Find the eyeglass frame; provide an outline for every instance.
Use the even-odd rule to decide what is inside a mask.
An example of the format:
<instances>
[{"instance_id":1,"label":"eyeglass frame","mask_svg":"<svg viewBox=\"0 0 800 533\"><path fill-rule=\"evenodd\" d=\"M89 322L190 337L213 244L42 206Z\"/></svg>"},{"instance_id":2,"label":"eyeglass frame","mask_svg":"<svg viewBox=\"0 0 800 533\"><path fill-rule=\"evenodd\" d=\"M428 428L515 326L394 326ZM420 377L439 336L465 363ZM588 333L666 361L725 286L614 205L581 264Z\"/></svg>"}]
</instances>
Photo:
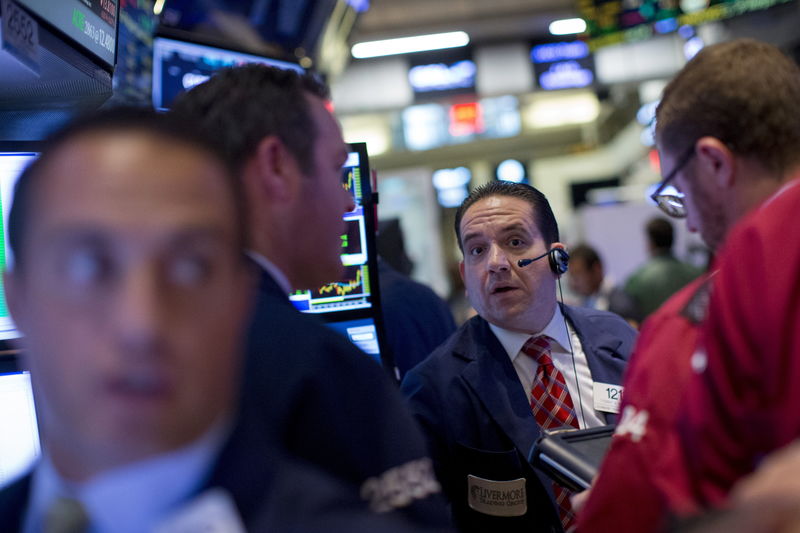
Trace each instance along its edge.
<instances>
[{"instance_id":1,"label":"eyeglass frame","mask_svg":"<svg viewBox=\"0 0 800 533\"><path fill-rule=\"evenodd\" d=\"M674 218L686 218L685 206L682 196L678 197L673 195L663 195L662 192L668 185L686 165L696 152L694 142L681 158L676 166L669 172L667 176L663 178L656 190L650 196L651 200L667 215ZM664 207L664 203L659 199L667 196L680 200L681 206L684 210L682 214L675 214Z\"/></svg>"}]
</instances>

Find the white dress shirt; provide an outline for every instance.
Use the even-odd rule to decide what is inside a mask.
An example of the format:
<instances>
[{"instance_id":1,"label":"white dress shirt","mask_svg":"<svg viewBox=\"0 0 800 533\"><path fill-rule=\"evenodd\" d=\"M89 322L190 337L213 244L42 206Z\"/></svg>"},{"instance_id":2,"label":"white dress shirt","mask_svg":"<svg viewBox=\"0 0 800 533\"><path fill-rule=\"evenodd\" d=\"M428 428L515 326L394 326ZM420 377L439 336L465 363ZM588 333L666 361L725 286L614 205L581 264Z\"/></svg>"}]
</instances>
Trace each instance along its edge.
<instances>
[{"instance_id":1,"label":"white dress shirt","mask_svg":"<svg viewBox=\"0 0 800 533\"><path fill-rule=\"evenodd\" d=\"M245 254L263 269L272 277L287 296L291 294L291 285L287 277L277 266L262 255L257 252L248 249Z\"/></svg>"},{"instance_id":2,"label":"white dress shirt","mask_svg":"<svg viewBox=\"0 0 800 533\"><path fill-rule=\"evenodd\" d=\"M578 337L571 325L567 323L558 305L553 316L545 328L540 332L529 334L506 330L490 323L491 329L501 343L512 362L527 397L530 403L532 387L538 365L534 359L521 352L522 347L533 336L545 335L551 338L551 354L554 365L564 376L575 410L580 429L606 425L604 415L594 409L593 390L593 382L585 353Z\"/></svg>"},{"instance_id":3,"label":"white dress shirt","mask_svg":"<svg viewBox=\"0 0 800 533\"><path fill-rule=\"evenodd\" d=\"M73 483L61 478L45 450L33 473L31 492L23 524L23 533L36 533L42 531L45 514L57 498L68 497L81 503L87 514L90 522L89 533L139 533L152 531L158 523L183 504L200 488L224 442L229 433L230 426L227 422L217 425L197 441L181 449L104 472L83 483Z\"/></svg>"}]
</instances>

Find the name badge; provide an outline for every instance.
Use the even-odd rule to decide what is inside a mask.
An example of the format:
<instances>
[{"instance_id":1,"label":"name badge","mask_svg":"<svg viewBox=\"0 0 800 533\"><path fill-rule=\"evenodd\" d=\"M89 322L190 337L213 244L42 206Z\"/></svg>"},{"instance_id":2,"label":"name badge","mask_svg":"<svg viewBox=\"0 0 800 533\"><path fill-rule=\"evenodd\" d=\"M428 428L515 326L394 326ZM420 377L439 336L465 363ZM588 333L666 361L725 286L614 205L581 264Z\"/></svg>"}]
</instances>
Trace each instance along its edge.
<instances>
[{"instance_id":1,"label":"name badge","mask_svg":"<svg viewBox=\"0 0 800 533\"><path fill-rule=\"evenodd\" d=\"M527 500L525 482L525 478L506 481L496 481L484 479L470 474L468 478L468 503L470 508L481 513L493 516L511 517L524 515L527 511Z\"/></svg>"},{"instance_id":2,"label":"name badge","mask_svg":"<svg viewBox=\"0 0 800 533\"><path fill-rule=\"evenodd\" d=\"M623 386L598 382L594 382L593 386L594 410L599 411L617 414L620 412L620 407L623 391Z\"/></svg>"},{"instance_id":3,"label":"name badge","mask_svg":"<svg viewBox=\"0 0 800 533\"><path fill-rule=\"evenodd\" d=\"M219 489L210 489L189 502L162 522L154 529L154 533L246 533L245 529L233 500L226 491Z\"/></svg>"}]
</instances>

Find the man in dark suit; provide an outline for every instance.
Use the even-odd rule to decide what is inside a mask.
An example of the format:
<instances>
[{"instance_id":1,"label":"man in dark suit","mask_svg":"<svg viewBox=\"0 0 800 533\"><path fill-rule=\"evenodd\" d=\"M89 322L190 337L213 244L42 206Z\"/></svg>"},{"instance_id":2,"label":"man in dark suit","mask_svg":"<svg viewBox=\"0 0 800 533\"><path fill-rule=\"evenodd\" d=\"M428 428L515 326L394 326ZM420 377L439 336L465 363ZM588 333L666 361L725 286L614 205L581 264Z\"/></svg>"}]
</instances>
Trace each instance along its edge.
<instances>
[{"instance_id":1,"label":"man in dark suit","mask_svg":"<svg viewBox=\"0 0 800 533\"><path fill-rule=\"evenodd\" d=\"M327 89L311 77L256 64L225 70L177 99L172 112L200 120L207 131L218 139L246 192L250 238L248 255L261 268L261 285L248 337L248 354L242 403L246 416L293 454L331 474L359 486L363 496L375 510L399 509L418 524L443 523L444 510L424 441L398 391L383 370L348 341L311 316L297 312L287 297L292 290L316 288L340 277L342 272L340 235L346 232L342 215L353 208L351 196L343 189L341 170L348 153L337 122L328 109Z\"/></svg>"},{"instance_id":2,"label":"man in dark suit","mask_svg":"<svg viewBox=\"0 0 800 533\"><path fill-rule=\"evenodd\" d=\"M24 336L23 345L34 388L43 453L31 472L0 490L0 531L88 531L120 533L150 531L258 531L299 532L408 531L405 520L396 513L377 514L359 497L358 486L287 457L262 428L236 412L242 359L241 340L248 317L254 280L251 266L241 254L245 234L240 191L211 144L193 132L194 126L143 110L113 110L72 124L51 138L41 156L19 177L8 225L15 264L4 274L8 307Z\"/></svg>"},{"instance_id":3,"label":"man in dark suit","mask_svg":"<svg viewBox=\"0 0 800 533\"><path fill-rule=\"evenodd\" d=\"M402 389L428 438L437 473L451 504L455 522L462 531L547 532L570 528L573 519L567 493L538 474L526 460L531 447L545 428L583 428L615 423L621 391L619 381L636 334L620 317L606 312L559 305L556 299L556 280L566 270L568 257L558 241L557 224L545 196L528 185L493 182L474 190L457 211L455 229L464 258L459 267L471 302L479 314L461 327L449 340L406 376Z\"/></svg>"}]
</instances>

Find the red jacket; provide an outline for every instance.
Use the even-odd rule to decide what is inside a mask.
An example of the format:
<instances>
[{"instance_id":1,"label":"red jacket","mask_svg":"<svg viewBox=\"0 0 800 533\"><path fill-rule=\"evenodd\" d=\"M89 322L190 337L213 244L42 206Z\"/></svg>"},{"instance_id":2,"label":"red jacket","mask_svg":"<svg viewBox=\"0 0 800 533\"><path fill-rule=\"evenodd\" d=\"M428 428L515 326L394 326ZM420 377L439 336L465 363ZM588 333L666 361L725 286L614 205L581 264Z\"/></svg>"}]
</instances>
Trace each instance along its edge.
<instances>
[{"instance_id":1,"label":"red jacket","mask_svg":"<svg viewBox=\"0 0 800 533\"><path fill-rule=\"evenodd\" d=\"M587 502L578 517L578 530L582 532L612 531L616 533L657 531L667 509L659 488L659 480L676 453L677 437L674 428L676 414L690 376L690 359L696 347L699 328L707 303L708 276L701 276L675 294L645 321L625 375L620 421L608 452Z\"/></svg>"},{"instance_id":2,"label":"red jacket","mask_svg":"<svg viewBox=\"0 0 800 533\"><path fill-rule=\"evenodd\" d=\"M697 356L698 371L692 378L679 418L679 435L685 472L677 468L670 491L672 505L678 511L693 510L685 502L693 500L702 505L717 505L723 502L734 483L755 468L764 455L800 437L800 220L800 179L796 179L742 221L731 234L719 259L720 272L715 280L707 321L701 333L701 344L704 348Z\"/></svg>"}]
</instances>

